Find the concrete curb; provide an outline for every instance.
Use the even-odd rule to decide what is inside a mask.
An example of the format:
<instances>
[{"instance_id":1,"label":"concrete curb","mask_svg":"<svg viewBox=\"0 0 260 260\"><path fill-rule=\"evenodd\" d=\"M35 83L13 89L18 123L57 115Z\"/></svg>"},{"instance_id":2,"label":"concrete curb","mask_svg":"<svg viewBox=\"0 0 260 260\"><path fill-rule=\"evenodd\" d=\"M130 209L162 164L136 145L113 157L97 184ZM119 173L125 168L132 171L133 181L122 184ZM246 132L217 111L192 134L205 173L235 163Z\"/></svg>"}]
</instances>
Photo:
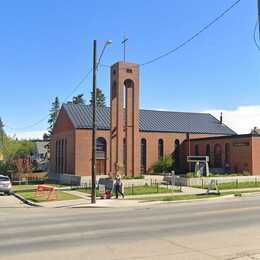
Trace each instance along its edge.
<instances>
[{"instance_id":1,"label":"concrete curb","mask_svg":"<svg viewBox=\"0 0 260 260\"><path fill-rule=\"evenodd\" d=\"M241 197L248 197L259 196L260 194L260 192L259 191L253 192L249 192L251 191L248 192L240 193L241 195Z\"/></svg>"},{"instance_id":2,"label":"concrete curb","mask_svg":"<svg viewBox=\"0 0 260 260\"><path fill-rule=\"evenodd\" d=\"M160 204L175 203L184 203L188 202L190 203L198 201L207 201L216 200L220 200L228 198L235 198L235 195L233 194L227 194L229 195L225 195L218 197L208 198L204 198L190 199L186 200L166 201L158 201L162 203ZM149 203L149 202L149 201L144 201L142 202L145 203ZM150 202L153 202L155 201L150 201Z\"/></svg>"},{"instance_id":3,"label":"concrete curb","mask_svg":"<svg viewBox=\"0 0 260 260\"><path fill-rule=\"evenodd\" d=\"M12 193L13 197L14 196L25 204L33 207L43 207L41 205L37 204L34 203L29 200L27 200L23 197L22 196L15 193Z\"/></svg>"}]
</instances>

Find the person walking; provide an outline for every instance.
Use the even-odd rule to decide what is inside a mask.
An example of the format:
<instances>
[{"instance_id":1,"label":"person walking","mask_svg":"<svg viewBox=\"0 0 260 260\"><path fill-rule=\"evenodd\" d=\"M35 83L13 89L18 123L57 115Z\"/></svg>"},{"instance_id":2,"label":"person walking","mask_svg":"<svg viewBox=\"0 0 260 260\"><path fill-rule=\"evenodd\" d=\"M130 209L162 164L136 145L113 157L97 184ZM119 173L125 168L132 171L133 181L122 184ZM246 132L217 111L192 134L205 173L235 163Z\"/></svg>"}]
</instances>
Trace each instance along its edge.
<instances>
[{"instance_id":1,"label":"person walking","mask_svg":"<svg viewBox=\"0 0 260 260\"><path fill-rule=\"evenodd\" d=\"M124 197L124 195L122 191L123 185L120 174L117 174L115 178L115 182L114 187L115 187L116 199L118 199L119 193L122 197L123 199Z\"/></svg>"}]
</instances>

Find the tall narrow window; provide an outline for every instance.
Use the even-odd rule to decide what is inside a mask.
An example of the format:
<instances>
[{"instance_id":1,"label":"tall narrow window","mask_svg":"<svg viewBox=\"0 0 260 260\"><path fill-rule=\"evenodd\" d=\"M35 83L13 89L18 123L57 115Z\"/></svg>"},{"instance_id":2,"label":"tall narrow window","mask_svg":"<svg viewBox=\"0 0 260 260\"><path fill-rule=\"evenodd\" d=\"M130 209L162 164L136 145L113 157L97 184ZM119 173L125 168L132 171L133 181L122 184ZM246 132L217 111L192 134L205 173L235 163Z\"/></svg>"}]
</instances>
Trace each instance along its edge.
<instances>
[{"instance_id":1,"label":"tall narrow window","mask_svg":"<svg viewBox=\"0 0 260 260\"><path fill-rule=\"evenodd\" d=\"M67 139L65 139L64 155L64 173L67 173Z\"/></svg>"},{"instance_id":2,"label":"tall narrow window","mask_svg":"<svg viewBox=\"0 0 260 260\"><path fill-rule=\"evenodd\" d=\"M180 143L179 139L176 139L175 142L174 158L175 166L175 170L178 172L180 169Z\"/></svg>"},{"instance_id":3,"label":"tall narrow window","mask_svg":"<svg viewBox=\"0 0 260 260\"><path fill-rule=\"evenodd\" d=\"M59 139L58 144L58 173L61 173L61 142Z\"/></svg>"},{"instance_id":4,"label":"tall narrow window","mask_svg":"<svg viewBox=\"0 0 260 260\"><path fill-rule=\"evenodd\" d=\"M163 139L159 139L158 144L158 160L162 160L164 155L164 143Z\"/></svg>"},{"instance_id":5,"label":"tall narrow window","mask_svg":"<svg viewBox=\"0 0 260 260\"><path fill-rule=\"evenodd\" d=\"M210 158L211 160L210 155L210 144L207 144L206 147L206 156L210 157L209 158L209 166L210 164Z\"/></svg>"},{"instance_id":6,"label":"tall narrow window","mask_svg":"<svg viewBox=\"0 0 260 260\"><path fill-rule=\"evenodd\" d=\"M58 173L58 141L55 141L55 173Z\"/></svg>"},{"instance_id":7,"label":"tall narrow window","mask_svg":"<svg viewBox=\"0 0 260 260\"><path fill-rule=\"evenodd\" d=\"M222 166L222 149L220 144L216 144L214 147L214 167L217 168L221 168Z\"/></svg>"},{"instance_id":8,"label":"tall narrow window","mask_svg":"<svg viewBox=\"0 0 260 260\"><path fill-rule=\"evenodd\" d=\"M146 159L147 154L146 156L147 150L147 144L146 139L142 138L141 141L141 173L146 173L147 169L146 170L147 166L147 157Z\"/></svg>"},{"instance_id":9,"label":"tall narrow window","mask_svg":"<svg viewBox=\"0 0 260 260\"><path fill-rule=\"evenodd\" d=\"M225 145L225 166L229 166L230 164L230 145L231 144L227 143Z\"/></svg>"},{"instance_id":10,"label":"tall narrow window","mask_svg":"<svg viewBox=\"0 0 260 260\"><path fill-rule=\"evenodd\" d=\"M199 156L199 145L195 145L195 156Z\"/></svg>"},{"instance_id":11,"label":"tall narrow window","mask_svg":"<svg viewBox=\"0 0 260 260\"><path fill-rule=\"evenodd\" d=\"M62 139L61 142L61 164L60 162L61 168L61 173L64 173L64 139Z\"/></svg>"},{"instance_id":12,"label":"tall narrow window","mask_svg":"<svg viewBox=\"0 0 260 260\"><path fill-rule=\"evenodd\" d=\"M106 151L106 147L107 147L105 138L101 137L100 137L96 139L96 170L97 174L106 174L106 157L107 159Z\"/></svg>"}]
</instances>

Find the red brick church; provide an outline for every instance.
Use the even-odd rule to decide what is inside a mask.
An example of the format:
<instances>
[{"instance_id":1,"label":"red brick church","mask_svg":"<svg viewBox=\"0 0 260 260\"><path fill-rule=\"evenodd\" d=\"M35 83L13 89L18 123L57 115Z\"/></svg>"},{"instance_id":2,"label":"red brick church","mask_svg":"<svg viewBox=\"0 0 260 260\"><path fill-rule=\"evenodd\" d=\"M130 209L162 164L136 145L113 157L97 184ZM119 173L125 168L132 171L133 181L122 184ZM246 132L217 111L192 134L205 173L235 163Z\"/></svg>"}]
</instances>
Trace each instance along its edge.
<instances>
[{"instance_id":1,"label":"red brick church","mask_svg":"<svg viewBox=\"0 0 260 260\"><path fill-rule=\"evenodd\" d=\"M231 129L210 114L148 110L140 109L139 98L139 68L138 64L119 62L111 66L110 107L97 107L97 137L96 141L97 157L97 174L115 175L118 167L122 168L125 175L130 176L137 176L143 173L150 173L152 164L167 155L173 155L177 172L184 173L189 169L186 161L187 155L207 155L210 159L210 168L224 170L241 172L246 171L254 175L260 174L260 162L257 158L260 151L260 137L249 135L238 135ZM91 176L92 119L92 109L90 105L68 103L63 104L54 128L51 143L50 174L58 176L63 175Z\"/></svg>"}]
</instances>

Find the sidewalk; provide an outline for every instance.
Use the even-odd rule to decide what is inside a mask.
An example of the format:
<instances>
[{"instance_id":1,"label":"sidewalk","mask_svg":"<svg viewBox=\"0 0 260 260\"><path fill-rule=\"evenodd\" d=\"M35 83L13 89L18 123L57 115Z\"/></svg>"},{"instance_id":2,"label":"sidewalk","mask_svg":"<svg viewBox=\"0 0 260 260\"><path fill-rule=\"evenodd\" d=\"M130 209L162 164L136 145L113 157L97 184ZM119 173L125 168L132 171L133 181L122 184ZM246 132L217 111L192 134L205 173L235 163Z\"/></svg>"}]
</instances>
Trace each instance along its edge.
<instances>
[{"instance_id":1,"label":"sidewalk","mask_svg":"<svg viewBox=\"0 0 260 260\"><path fill-rule=\"evenodd\" d=\"M247 192L254 191L259 191L260 193L260 188L258 187L254 187L250 188L246 188L234 189L224 189L223 191L223 189L219 191L224 193L227 192L238 192L249 191Z\"/></svg>"},{"instance_id":2,"label":"sidewalk","mask_svg":"<svg viewBox=\"0 0 260 260\"><path fill-rule=\"evenodd\" d=\"M91 204L91 195L88 193L82 192L75 190L62 190L64 192L78 196L81 199L69 200L57 201L53 201L38 203L37 205L42 207L53 208L82 208L80 207L89 208L120 208L137 207L141 207L164 203L163 201L145 201L146 198L156 197L171 196L192 195L205 194L207 191L207 189L188 187L184 186L186 187L182 187L182 192L158 193L149 194L141 195L131 195L125 196L125 199L104 199L96 198L96 204ZM246 188L242 189L238 189L220 190L221 193L225 193L234 192L232 193L241 192L247 192L248 194L252 194L259 191L260 193L260 188Z\"/></svg>"},{"instance_id":3,"label":"sidewalk","mask_svg":"<svg viewBox=\"0 0 260 260\"><path fill-rule=\"evenodd\" d=\"M55 201L39 203L42 207L54 208L69 207L73 208L74 207L86 207L115 208L134 207L138 207L146 205L158 204L164 202L158 201L148 202L144 202L143 199L151 197L172 196L188 195L201 194L207 191L203 189L194 188L190 187L182 187L182 192L163 193L159 193L140 195L131 195L125 196L125 199L107 199L109 200L97 198L96 204L91 204L91 199L90 194L73 190L63 191L70 194L76 195L82 199L75 200L59 201Z\"/></svg>"}]
</instances>

